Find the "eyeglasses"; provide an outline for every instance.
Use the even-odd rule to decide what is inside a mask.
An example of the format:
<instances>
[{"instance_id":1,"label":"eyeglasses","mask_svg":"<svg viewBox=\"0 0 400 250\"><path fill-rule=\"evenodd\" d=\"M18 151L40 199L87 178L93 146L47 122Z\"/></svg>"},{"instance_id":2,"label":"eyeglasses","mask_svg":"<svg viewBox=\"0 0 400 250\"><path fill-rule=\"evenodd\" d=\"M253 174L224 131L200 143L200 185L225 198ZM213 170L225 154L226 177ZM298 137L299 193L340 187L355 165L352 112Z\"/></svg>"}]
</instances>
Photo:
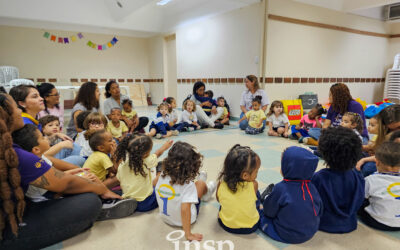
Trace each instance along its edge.
<instances>
[{"instance_id":1,"label":"eyeglasses","mask_svg":"<svg viewBox=\"0 0 400 250\"><path fill-rule=\"evenodd\" d=\"M57 94L50 94L47 96L60 96L60 92L55 93Z\"/></svg>"},{"instance_id":2,"label":"eyeglasses","mask_svg":"<svg viewBox=\"0 0 400 250\"><path fill-rule=\"evenodd\" d=\"M92 122L94 123L89 123L89 125L97 127L104 126L104 124L102 123Z\"/></svg>"}]
</instances>

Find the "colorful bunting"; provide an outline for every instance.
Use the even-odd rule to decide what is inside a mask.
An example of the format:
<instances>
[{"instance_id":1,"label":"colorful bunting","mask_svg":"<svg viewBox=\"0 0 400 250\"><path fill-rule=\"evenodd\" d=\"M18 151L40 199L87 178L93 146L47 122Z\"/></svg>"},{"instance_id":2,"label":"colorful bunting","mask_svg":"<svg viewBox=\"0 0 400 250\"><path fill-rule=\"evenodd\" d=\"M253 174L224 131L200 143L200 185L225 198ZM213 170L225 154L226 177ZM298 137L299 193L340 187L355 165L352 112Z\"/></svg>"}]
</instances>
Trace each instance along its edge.
<instances>
[{"instance_id":1,"label":"colorful bunting","mask_svg":"<svg viewBox=\"0 0 400 250\"><path fill-rule=\"evenodd\" d=\"M83 34L80 32L75 35L73 35L69 37L59 37L49 33L50 32L44 32L43 37L47 39L49 39L54 42L58 41L58 43L65 44L70 44L68 43L77 41L77 36L80 40L84 38ZM96 44L89 40L86 44L90 47L101 51L114 46L118 41L118 39L114 36L111 41L108 42L103 44Z\"/></svg>"}]
</instances>

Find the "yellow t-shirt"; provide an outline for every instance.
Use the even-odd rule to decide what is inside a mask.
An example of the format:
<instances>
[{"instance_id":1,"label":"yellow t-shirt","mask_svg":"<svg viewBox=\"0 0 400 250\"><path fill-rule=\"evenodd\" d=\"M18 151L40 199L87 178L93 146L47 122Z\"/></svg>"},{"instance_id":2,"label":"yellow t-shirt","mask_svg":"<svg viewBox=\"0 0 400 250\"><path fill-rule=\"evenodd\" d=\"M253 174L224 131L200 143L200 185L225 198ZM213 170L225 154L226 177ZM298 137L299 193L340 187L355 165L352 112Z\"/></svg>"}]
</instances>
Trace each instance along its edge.
<instances>
[{"instance_id":1,"label":"yellow t-shirt","mask_svg":"<svg viewBox=\"0 0 400 250\"><path fill-rule=\"evenodd\" d=\"M266 116L263 110L261 109L260 109L257 111L251 110L246 113L246 115L249 125L250 126L254 128L260 128L264 125L262 123L261 126L259 126L257 125L261 122L259 121L266 119Z\"/></svg>"},{"instance_id":2,"label":"yellow t-shirt","mask_svg":"<svg viewBox=\"0 0 400 250\"><path fill-rule=\"evenodd\" d=\"M375 142L377 138L377 135L374 135L371 140L373 142Z\"/></svg>"},{"instance_id":3,"label":"yellow t-shirt","mask_svg":"<svg viewBox=\"0 0 400 250\"><path fill-rule=\"evenodd\" d=\"M132 119L137 113L133 108L131 111L132 112L125 112L125 110L122 110L122 115L126 116L128 119Z\"/></svg>"},{"instance_id":4,"label":"yellow t-shirt","mask_svg":"<svg viewBox=\"0 0 400 250\"><path fill-rule=\"evenodd\" d=\"M114 138L120 138L122 135L122 133L127 132L129 130L125 123L122 121L120 121L120 126L117 128L115 127L111 121L109 121L107 125L107 131L111 133Z\"/></svg>"},{"instance_id":5,"label":"yellow t-shirt","mask_svg":"<svg viewBox=\"0 0 400 250\"><path fill-rule=\"evenodd\" d=\"M120 164L118 168L117 177L120 182L120 185L122 189L123 193L122 198L133 198L138 201L142 201L152 194L153 190L151 174L150 169L156 167L158 162L158 158L157 158L156 154L153 154L144 159L144 163L143 167L145 174L146 172L146 177L143 177L140 173L136 175L133 170L130 169L129 165L129 161L128 159Z\"/></svg>"},{"instance_id":6,"label":"yellow t-shirt","mask_svg":"<svg viewBox=\"0 0 400 250\"><path fill-rule=\"evenodd\" d=\"M223 118L227 117L228 113L228 111L226 107L223 107L223 113L219 119L225 119Z\"/></svg>"},{"instance_id":7,"label":"yellow t-shirt","mask_svg":"<svg viewBox=\"0 0 400 250\"><path fill-rule=\"evenodd\" d=\"M236 193L233 193L228 187L226 182L222 181L218 189L217 193L219 201L221 208L219 212L219 217L225 226L233 229L244 228L252 228L259 220L259 214L256 208L256 201L257 199L255 191L253 182L244 182L244 186L238 183L238 187Z\"/></svg>"},{"instance_id":8,"label":"yellow t-shirt","mask_svg":"<svg viewBox=\"0 0 400 250\"><path fill-rule=\"evenodd\" d=\"M83 168L89 168L91 173L95 174L101 181L105 181L108 171L106 170L114 166L111 160L108 155L102 152L96 151L89 156L84 165Z\"/></svg>"}]
</instances>

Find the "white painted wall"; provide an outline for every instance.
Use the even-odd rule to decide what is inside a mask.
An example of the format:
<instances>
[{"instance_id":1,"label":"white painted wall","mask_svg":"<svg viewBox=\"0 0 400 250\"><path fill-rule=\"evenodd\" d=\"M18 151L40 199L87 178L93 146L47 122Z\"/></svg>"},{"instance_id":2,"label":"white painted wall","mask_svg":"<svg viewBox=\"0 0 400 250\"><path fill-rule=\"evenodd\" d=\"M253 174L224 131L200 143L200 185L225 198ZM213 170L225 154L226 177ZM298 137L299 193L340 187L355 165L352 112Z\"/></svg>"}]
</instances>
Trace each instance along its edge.
<instances>
[{"instance_id":1,"label":"white painted wall","mask_svg":"<svg viewBox=\"0 0 400 250\"><path fill-rule=\"evenodd\" d=\"M150 38L147 40L149 64L148 63L149 73L149 79L159 79L163 78L163 38L161 35ZM151 93L152 99L153 104L157 104L161 103L164 96L164 87L163 83L153 82L155 83L149 83L149 92Z\"/></svg>"}]
</instances>

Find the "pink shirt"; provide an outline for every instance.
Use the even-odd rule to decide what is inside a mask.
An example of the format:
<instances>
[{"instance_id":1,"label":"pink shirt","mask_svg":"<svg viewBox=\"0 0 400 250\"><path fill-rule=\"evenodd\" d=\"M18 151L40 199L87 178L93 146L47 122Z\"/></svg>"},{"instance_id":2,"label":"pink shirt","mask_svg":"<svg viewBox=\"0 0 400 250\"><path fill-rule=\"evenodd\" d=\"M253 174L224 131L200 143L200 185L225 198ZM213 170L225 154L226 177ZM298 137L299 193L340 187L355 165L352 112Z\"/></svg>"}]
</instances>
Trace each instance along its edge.
<instances>
[{"instance_id":1,"label":"pink shirt","mask_svg":"<svg viewBox=\"0 0 400 250\"><path fill-rule=\"evenodd\" d=\"M317 126L316 120L315 119L313 120L309 119L308 114L307 114L302 117L301 122L303 125L303 129L309 130L311 128L316 128ZM320 118L319 120L320 124L322 122L322 118Z\"/></svg>"},{"instance_id":2,"label":"pink shirt","mask_svg":"<svg viewBox=\"0 0 400 250\"><path fill-rule=\"evenodd\" d=\"M38 116L38 120L39 119L45 116L49 115L53 115L59 117L60 123L60 128L63 128L64 116L64 111L62 107L60 105L58 110L56 107L51 108L53 109L48 108L48 113L44 110L39 112Z\"/></svg>"}]
</instances>

